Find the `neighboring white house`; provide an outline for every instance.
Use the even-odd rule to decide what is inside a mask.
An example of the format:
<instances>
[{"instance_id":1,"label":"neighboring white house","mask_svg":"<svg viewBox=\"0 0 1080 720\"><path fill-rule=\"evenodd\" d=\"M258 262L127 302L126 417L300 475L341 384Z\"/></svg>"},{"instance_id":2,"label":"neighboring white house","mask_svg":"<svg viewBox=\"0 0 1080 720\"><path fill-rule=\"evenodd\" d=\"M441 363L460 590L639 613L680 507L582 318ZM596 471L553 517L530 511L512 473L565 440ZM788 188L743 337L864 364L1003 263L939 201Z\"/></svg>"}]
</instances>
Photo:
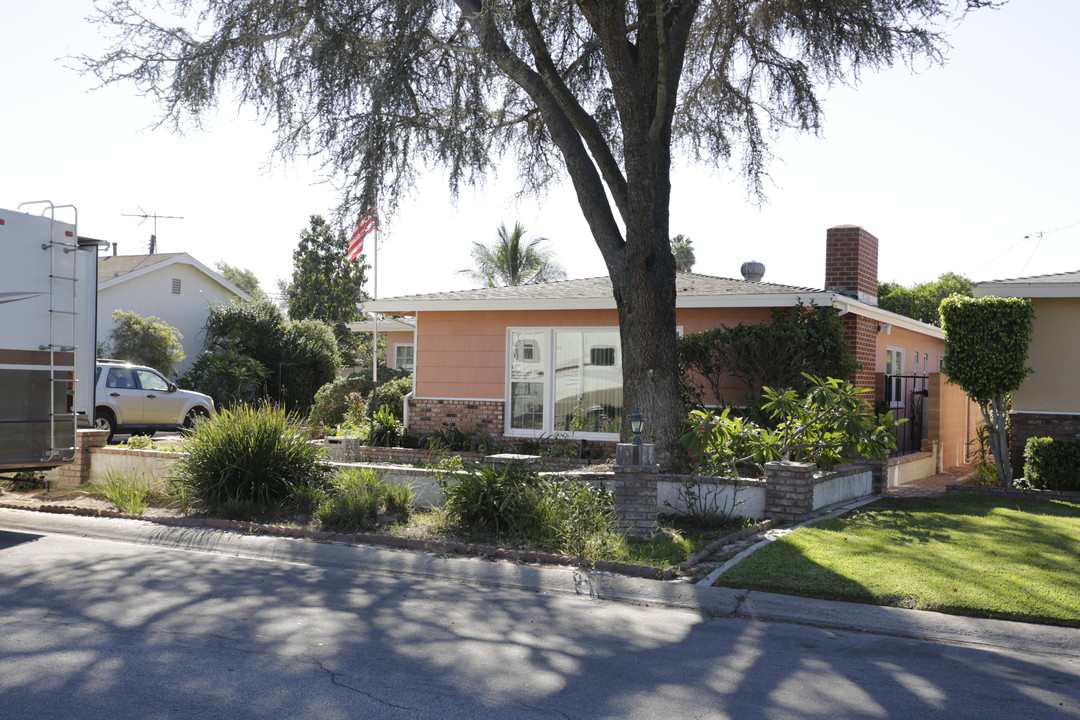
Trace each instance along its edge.
<instances>
[{"instance_id":1,"label":"neighboring white house","mask_svg":"<svg viewBox=\"0 0 1080 720\"><path fill-rule=\"evenodd\" d=\"M99 343L106 343L113 328L112 313L116 310L130 311L144 317L156 317L182 332L185 359L174 371L177 376L183 374L203 350L203 329L211 307L219 305L235 297L249 299L246 293L186 253L170 253L132 256L100 256L98 266L98 304L97 335Z\"/></svg>"}]
</instances>

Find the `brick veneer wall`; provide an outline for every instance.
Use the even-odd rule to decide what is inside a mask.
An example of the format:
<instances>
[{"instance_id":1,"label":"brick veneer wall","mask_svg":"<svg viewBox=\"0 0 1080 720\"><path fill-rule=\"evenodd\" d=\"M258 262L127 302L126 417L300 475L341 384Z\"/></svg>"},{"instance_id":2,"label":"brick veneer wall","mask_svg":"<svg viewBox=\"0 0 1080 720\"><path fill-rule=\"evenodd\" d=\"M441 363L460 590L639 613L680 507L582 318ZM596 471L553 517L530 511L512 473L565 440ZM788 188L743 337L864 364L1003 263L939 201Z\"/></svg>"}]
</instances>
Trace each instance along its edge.
<instances>
[{"instance_id":1,"label":"brick veneer wall","mask_svg":"<svg viewBox=\"0 0 1080 720\"><path fill-rule=\"evenodd\" d=\"M415 435L423 435L441 430L444 422L453 422L460 431L469 434L480 434L487 433L493 436L502 436L504 403L499 401L409 398L409 431Z\"/></svg>"},{"instance_id":2,"label":"brick veneer wall","mask_svg":"<svg viewBox=\"0 0 1080 720\"><path fill-rule=\"evenodd\" d=\"M1080 414L1061 414L1022 412L1010 412L1011 425L1010 436L1010 460L1015 478L1023 475L1023 452L1027 439L1031 437L1049 437L1070 439L1080 441Z\"/></svg>"},{"instance_id":3,"label":"brick veneer wall","mask_svg":"<svg viewBox=\"0 0 1080 720\"><path fill-rule=\"evenodd\" d=\"M827 229L826 250L825 289L838 289L843 293L874 305L877 303L878 265L878 239L861 227L850 225L844 225Z\"/></svg>"},{"instance_id":4,"label":"brick veneer wall","mask_svg":"<svg viewBox=\"0 0 1080 720\"><path fill-rule=\"evenodd\" d=\"M873 391L872 403L884 398L884 377L876 373L878 323L872 319L850 313L843 316L844 340L862 369L855 370L851 380L857 387L867 388Z\"/></svg>"}]
</instances>

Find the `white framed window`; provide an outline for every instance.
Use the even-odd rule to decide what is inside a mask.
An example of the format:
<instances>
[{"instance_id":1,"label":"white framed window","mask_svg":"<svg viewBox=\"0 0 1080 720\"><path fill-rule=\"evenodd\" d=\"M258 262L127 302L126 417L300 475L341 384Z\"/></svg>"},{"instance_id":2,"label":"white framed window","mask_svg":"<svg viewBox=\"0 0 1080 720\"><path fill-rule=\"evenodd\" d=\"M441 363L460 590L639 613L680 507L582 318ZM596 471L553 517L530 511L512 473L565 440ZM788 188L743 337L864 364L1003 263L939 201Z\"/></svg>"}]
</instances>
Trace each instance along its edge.
<instances>
[{"instance_id":1,"label":"white framed window","mask_svg":"<svg viewBox=\"0 0 1080 720\"><path fill-rule=\"evenodd\" d=\"M886 347L886 367L885 371L886 377L885 398L891 408L902 408L904 405L902 376L904 371L904 352L901 348Z\"/></svg>"},{"instance_id":2,"label":"white framed window","mask_svg":"<svg viewBox=\"0 0 1080 720\"><path fill-rule=\"evenodd\" d=\"M508 339L506 434L511 435L538 436L548 434L558 434L581 439L616 439L623 416L621 361L621 351L618 328L509 328Z\"/></svg>"},{"instance_id":3,"label":"white framed window","mask_svg":"<svg viewBox=\"0 0 1080 720\"><path fill-rule=\"evenodd\" d=\"M395 368L399 370L405 370L412 372L415 366L415 346L412 344L397 344L395 347Z\"/></svg>"}]
</instances>

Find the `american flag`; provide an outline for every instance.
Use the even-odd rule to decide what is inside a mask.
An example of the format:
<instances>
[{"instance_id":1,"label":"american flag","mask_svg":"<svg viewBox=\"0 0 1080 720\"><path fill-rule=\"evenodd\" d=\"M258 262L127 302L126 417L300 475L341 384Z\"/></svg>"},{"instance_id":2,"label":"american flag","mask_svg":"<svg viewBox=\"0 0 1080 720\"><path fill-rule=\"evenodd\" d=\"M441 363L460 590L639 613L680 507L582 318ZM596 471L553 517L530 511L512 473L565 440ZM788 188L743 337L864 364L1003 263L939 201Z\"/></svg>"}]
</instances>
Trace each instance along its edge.
<instances>
[{"instance_id":1,"label":"american flag","mask_svg":"<svg viewBox=\"0 0 1080 720\"><path fill-rule=\"evenodd\" d=\"M377 221L374 209L370 209L367 211L359 214L356 226L349 241L347 252L347 261L356 261L360 256L363 251L365 237L377 226Z\"/></svg>"}]
</instances>

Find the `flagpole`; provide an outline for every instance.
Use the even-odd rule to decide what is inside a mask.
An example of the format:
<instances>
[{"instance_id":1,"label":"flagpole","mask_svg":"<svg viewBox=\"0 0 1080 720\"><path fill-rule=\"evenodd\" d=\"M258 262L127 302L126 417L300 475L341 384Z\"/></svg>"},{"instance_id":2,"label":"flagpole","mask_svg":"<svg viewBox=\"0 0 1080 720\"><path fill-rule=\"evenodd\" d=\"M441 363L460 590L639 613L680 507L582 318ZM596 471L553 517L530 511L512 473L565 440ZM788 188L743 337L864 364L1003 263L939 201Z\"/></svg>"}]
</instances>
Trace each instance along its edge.
<instances>
[{"instance_id":1,"label":"flagpole","mask_svg":"<svg viewBox=\"0 0 1080 720\"><path fill-rule=\"evenodd\" d=\"M377 338L378 326L377 313L372 312L372 378L373 388L377 386ZM378 262L377 258L378 246L378 227L377 223L372 231L373 237L373 249L372 253L373 259L373 285L372 300L377 300L377 284ZM374 212L373 208L370 212Z\"/></svg>"}]
</instances>

